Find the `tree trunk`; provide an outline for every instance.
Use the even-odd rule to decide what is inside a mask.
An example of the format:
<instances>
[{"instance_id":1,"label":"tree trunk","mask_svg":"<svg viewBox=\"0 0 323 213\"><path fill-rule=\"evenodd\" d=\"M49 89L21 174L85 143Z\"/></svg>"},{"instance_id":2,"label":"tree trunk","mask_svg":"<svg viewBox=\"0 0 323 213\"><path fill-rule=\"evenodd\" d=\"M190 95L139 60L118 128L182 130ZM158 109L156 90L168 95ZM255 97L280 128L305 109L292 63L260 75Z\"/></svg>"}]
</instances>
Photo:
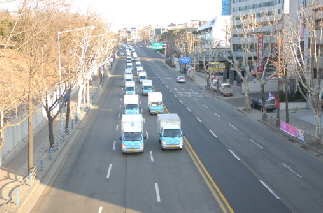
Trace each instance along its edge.
<instances>
[{"instance_id":1,"label":"tree trunk","mask_svg":"<svg viewBox=\"0 0 323 213\"><path fill-rule=\"evenodd\" d=\"M315 104L315 116L316 124L315 135L318 140L319 143L323 142L322 141L322 133L321 116L321 108L322 108L321 104Z\"/></svg>"},{"instance_id":2,"label":"tree trunk","mask_svg":"<svg viewBox=\"0 0 323 213\"><path fill-rule=\"evenodd\" d=\"M285 105L286 119L286 123L289 123L289 109L288 102L289 104L288 97L289 91L288 80L286 76L285 78Z\"/></svg>"},{"instance_id":3,"label":"tree trunk","mask_svg":"<svg viewBox=\"0 0 323 213\"><path fill-rule=\"evenodd\" d=\"M248 111L246 112L250 111L251 108L250 103L249 92L249 88L248 79L243 78L243 83L245 87L245 94L244 92L245 100L245 111Z\"/></svg>"},{"instance_id":4,"label":"tree trunk","mask_svg":"<svg viewBox=\"0 0 323 213\"><path fill-rule=\"evenodd\" d=\"M28 173L32 173L34 166L33 154L34 144L33 126L33 107L32 98L29 93L28 98Z\"/></svg>"},{"instance_id":5,"label":"tree trunk","mask_svg":"<svg viewBox=\"0 0 323 213\"><path fill-rule=\"evenodd\" d=\"M4 119L3 112L4 111L0 110L0 168L2 165L2 153L3 145L5 140L4 135Z\"/></svg>"},{"instance_id":6,"label":"tree trunk","mask_svg":"<svg viewBox=\"0 0 323 213\"><path fill-rule=\"evenodd\" d=\"M66 94L67 101L66 104L66 117L65 121L66 119L65 128L65 133L66 133L69 127L70 110L70 106L71 92L71 88L69 85L69 87Z\"/></svg>"},{"instance_id":7,"label":"tree trunk","mask_svg":"<svg viewBox=\"0 0 323 213\"><path fill-rule=\"evenodd\" d=\"M265 84L262 82L261 83L261 92L262 108L262 119L263 121L267 119L266 108L266 102L265 98L264 89Z\"/></svg>"}]
</instances>

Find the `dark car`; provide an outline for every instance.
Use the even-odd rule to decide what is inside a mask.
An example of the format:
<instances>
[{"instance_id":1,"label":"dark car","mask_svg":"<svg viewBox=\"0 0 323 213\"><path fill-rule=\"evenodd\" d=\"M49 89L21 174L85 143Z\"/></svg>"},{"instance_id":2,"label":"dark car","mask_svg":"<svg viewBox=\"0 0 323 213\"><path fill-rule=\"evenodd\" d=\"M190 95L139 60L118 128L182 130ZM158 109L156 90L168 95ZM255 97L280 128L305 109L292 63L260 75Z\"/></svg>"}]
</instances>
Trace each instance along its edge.
<instances>
[{"instance_id":1,"label":"dark car","mask_svg":"<svg viewBox=\"0 0 323 213\"><path fill-rule=\"evenodd\" d=\"M269 99L271 100L266 100L265 106L266 112L274 112L272 111L276 110L276 104L274 99ZM255 109L259 109L259 110L263 111L263 107L262 100L260 99L253 99L251 102L251 108Z\"/></svg>"}]
</instances>

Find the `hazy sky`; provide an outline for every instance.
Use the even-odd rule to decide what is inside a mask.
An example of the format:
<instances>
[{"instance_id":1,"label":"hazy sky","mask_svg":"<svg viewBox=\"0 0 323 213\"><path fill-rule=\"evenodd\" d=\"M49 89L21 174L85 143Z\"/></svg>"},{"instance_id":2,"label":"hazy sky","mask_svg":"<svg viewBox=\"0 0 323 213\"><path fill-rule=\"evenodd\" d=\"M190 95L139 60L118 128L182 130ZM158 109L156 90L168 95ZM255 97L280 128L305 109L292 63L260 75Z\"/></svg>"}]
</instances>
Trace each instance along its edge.
<instances>
[{"instance_id":1,"label":"hazy sky","mask_svg":"<svg viewBox=\"0 0 323 213\"><path fill-rule=\"evenodd\" d=\"M216 16L221 14L221 8L222 0L163 0L159 1L147 0L68 0L74 2L73 6L83 11L91 10L101 14L103 18L113 23L112 28L116 30L123 28L127 28L150 25L154 25L165 26L171 23L184 23L190 20L203 20L208 21ZM1 3L7 0L0 0L0 9L1 8L11 7L16 4L21 1L18 0L5 3Z\"/></svg>"},{"instance_id":2,"label":"hazy sky","mask_svg":"<svg viewBox=\"0 0 323 213\"><path fill-rule=\"evenodd\" d=\"M221 14L221 4L222 0L180 0L164 0L160 1L144 0L77 0L79 7L88 5L91 9L96 11L113 23L113 28L119 29L125 27L129 28L133 27L149 25L167 25L171 23L184 23L190 20L204 20L208 21L216 16Z\"/></svg>"}]
</instances>

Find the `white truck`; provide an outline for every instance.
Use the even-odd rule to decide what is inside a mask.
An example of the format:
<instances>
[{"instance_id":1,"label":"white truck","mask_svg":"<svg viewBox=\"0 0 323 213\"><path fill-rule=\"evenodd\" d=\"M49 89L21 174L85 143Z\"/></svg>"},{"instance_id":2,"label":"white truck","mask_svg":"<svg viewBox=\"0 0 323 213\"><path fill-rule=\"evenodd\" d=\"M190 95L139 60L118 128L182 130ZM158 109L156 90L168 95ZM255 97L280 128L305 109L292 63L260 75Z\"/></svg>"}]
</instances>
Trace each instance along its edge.
<instances>
[{"instance_id":1,"label":"white truck","mask_svg":"<svg viewBox=\"0 0 323 213\"><path fill-rule=\"evenodd\" d=\"M161 92L152 92L148 93L148 109L150 114L155 114L164 113L164 107L163 103L162 94Z\"/></svg>"},{"instance_id":2,"label":"white truck","mask_svg":"<svg viewBox=\"0 0 323 213\"><path fill-rule=\"evenodd\" d=\"M142 114L137 114L135 115L122 115L121 124L121 134L120 139L122 142L122 153L140 152L144 152L144 139L147 139L146 138L143 134L143 119Z\"/></svg>"},{"instance_id":3,"label":"white truck","mask_svg":"<svg viewBox=\"0 0 323 213\"><path fill-rule=\"evenodd\" d=\"M125 83L127 81L133 81L134 79L133 78L133 74L124 74L124 79Z\"/></svg>"},{"instance_id":4,"label":"white truck","mask_svg":"<svg viewBox=\"0 0 323 213\"><path fill-rule=\"evenodd\" d=\"M132 95L136 94L135 81L126 81L125 84L125 94L132 94Z\"/></svg>"},{"instance_id":5,"label":"white truck","mask_svg":"<svg viewBox=\"0 0 323 213\"><path fill-rule=\"evenodd\" d=\"M142 80L142 93L143 95L147 95L152 92L152 80Z\"/></svg>"},{"instance_id":6,"label":"white truck","mask_svg":"<svg viewBox=\"0 0 323 213\"><path fill-rule=\"evenodd\" d=\"M138 95L124 95L124 114L140 114L139 97Z\"/></svg>"},{"instance_id":7,"label":"white truck","mask_svg":"<svg viewBox=\"0 0 323 213\"><path fill-rule=\"evenodd\" d=\"M168 114L157 114L157 133L159 136L159 142L161 145L161 149L180 149L180 151L183 147L183 134L181 128L181 120L177 113L172 113Z\"/></svg>"},{"instance_id":8,"label":"white truck","mask_svg":"<svg viewBox=\"0 0 323 213\"><path fill-rule=\"evenodd\" d=\"M144 70L143 72L141 72L138 74L139 78L138 79L141 84L142 82L142 81L147 79L147 74Z\"/></svg>"},{"instance_id":9,"label":"white truck","mask_svg":"<svg viewBox=\"0 0 323 213\"><path fill-rule=\"evenodd\" d=\"M220 94L222 94L224 96L233 96L234 92L234 91L231 86L231 84L227 83L221 83L219 87Z\"/></svg>"}]
</instances>

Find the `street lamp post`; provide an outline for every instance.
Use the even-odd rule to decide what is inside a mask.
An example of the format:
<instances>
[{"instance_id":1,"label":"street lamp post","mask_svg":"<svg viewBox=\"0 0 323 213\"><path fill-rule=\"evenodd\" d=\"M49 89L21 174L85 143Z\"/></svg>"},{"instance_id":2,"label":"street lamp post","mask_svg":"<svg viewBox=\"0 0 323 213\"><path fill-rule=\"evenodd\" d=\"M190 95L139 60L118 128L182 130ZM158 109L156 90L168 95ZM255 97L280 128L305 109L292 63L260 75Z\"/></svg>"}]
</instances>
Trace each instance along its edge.
<instances>
[{"instance_id":1,"label":"street lamp post","mask_svg":"<svg viewBox=\"0 0 323 213\"><path fill-rule=\"evenodd\" d=\"M58 60L59 82L59 96L63 95L62 94L61 87L62 76L61 65L60 46L60 35L63 33L71 32L76 31L89 29L93 29L96 27L94 26L90 26L88 27L80 28L71 30L67 30L58 32L57 36L58 46ZM60 116L61 132L61 136L64 137L64 128L62 116L62 112L60 112ZM64 103L59 103L62 104Z\"/></svg>"}]
</instances>

